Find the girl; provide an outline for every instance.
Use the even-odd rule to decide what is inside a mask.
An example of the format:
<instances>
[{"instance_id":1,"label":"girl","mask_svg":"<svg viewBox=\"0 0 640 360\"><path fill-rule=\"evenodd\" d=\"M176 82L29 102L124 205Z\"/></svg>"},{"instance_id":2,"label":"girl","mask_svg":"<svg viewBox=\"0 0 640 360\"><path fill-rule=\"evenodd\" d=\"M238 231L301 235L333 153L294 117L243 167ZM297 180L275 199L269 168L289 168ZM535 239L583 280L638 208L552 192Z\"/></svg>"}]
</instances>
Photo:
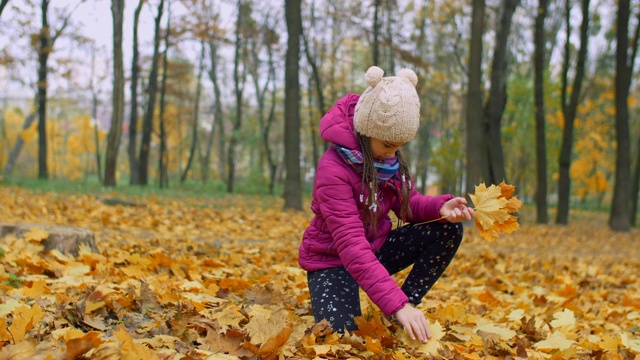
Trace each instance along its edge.
<instances>
[{"instance_id":1,"label":"girl","mask_svg":"<svg viewBox=\"0 0 640 360\"><path fill-rule=\"evenodd\" d=\"M320 120L321 137L332 144L319 161L314 186L311 208L315 215L303 236L299 251L299 265L308 272L308 284L315 321L327 319L334 330L340 332L358 329L353 318L361 315L359 288L363 289L386 316L394 316L411 338L426 342L432 336L423 312L415 308L444 271L454 256L461 242L463 233L461 221L472 219L475 215L464 198L445 195L434 197L419 194L413 184L400 148L414 138L418 128L420 104L416 90L417 76L412 70L403 69L396 76L384 77L383 69L373 66L366 73L365 78L369 86L362 95L349 94L337 102L331 110ZM391 276L413 264L413 268L400 288ZM416 224L399 227L392 231L389 211L393 211L403 221ZM419 224L430 220L439 220L429 223Z\"/></svg>"}]
</instances>

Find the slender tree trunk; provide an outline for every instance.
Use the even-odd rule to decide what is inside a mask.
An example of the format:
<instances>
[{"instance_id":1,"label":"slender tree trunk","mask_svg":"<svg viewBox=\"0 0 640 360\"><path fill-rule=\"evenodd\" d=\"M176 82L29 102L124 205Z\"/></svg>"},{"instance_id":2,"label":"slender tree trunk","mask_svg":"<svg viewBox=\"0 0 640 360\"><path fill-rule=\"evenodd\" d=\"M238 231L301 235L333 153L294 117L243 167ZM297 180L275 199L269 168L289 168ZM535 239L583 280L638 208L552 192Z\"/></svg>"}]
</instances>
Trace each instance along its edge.
<instances>
[{"instance_id":1,"label":"slender tree trunk","mask_svg":"<svg viewBox=\"0 0 640 360\"><path fill-rule=\"evenodd\" d=\"M485 134L482 113L482 39L484 31L485 0L473 0L473 7L468 75L469 79L467 98L466 121L467 169L466 192L473 192L476 184L485 180L483 169L486 169L486 155L484 137L477 134Z\"/></svg>"},{"instance_id":2,"label":"slender tree trunk","mask_svg":"<svg viewBox=\"0 0 640 360\"><path fill-rule=\"evenodd\" d=\"M51 50L50 31L48 20L48 12L49 0L41 0L41 23L42 25L39 36L39 51L38 56L39 60L38 75L38 158L38 177L41 179L48 179L49 176L47 162L47 136L46 123L47 85L47 79L48 71L47 66L48 60Z\"/></svg>"},{"instance_id":3,"label":"slender tree trunk","mask_svg":"<svg viewBox=\"0 0 640 360\"><path fill-rule=\"evenodd\" d=\"M559 157L558 203L556 223L566 225L568 223L571 189L570 169L573 138L573 131L576 114L576 110L579 103L581 87L584 78L585 66L588 45L589 13L589 0L582 0L582 10L583 18L580 30L580 48L578 54L574 80L569 104L566 103L567 91L567 76L570 44L568 38L565 48L565 62L563 74L563 87L561 96L564 119L564 125L560 156ZM570 0L567 0L566 7L567 34L570 35Z\"/></svg>"},{"instance_id":4,"label":"slender tree trunk","mask_svg":"<svg viewBox=\"0 0 640 360\"><path fill-rule=\"evenodd\" d=\"M398 2L395 0L386 0L385 5L387 18L386 19L386 34L387 52L388 72L395 75L395 65L394 42L392 28L392 22L395 17L393 13L393 9L392 2Z\"/></svg>"},{"instance_id":5,"label":"slender tree trunk","mask_svg":"<svg viewBox=\"0 0 640 360\"><path fill-rule=\"evenodd\" d=\"M499 21L496 34L496 43L494 51L491 72L491 86L488 99L484 110L485 122L487 126L487 139L488 165L489 181L496 184L502 181L507 181L504 164L504 158L501 139L501 120L507 101L506 85L507 73L507 45L511 27L513 15L519 3L519 0L503 0L501 3Z\"/></svg>"},{"instance_id":6,"label":"slender tree trunk","mask_svg":"<svg viewBox=\"0 0 640 360\"><path fill-rule=\"evenodd\" d=\"M160 25L163 13L164 4L164 0L160 0L158 7L158 12L155 18L154 43L154 48L152 62L152 66L149 77L148 88L148 95L147 108L144 115L139 161L139 185L148 185L149 158L151 139L153 128L153 120L156 100L156 96L158 89L158 78L160 35L161 32Z\"/></svg>"},{"instance_id":7,"label":"slender tree trunk","mask_svg":"<svg viewBox=\"0 0 640 360\"><path fill-rule=\"evenodd\" d=\"M253 42L252 47L252 61L251 72L258 105L258 121L260 128L264 150L264 157L267 161L269 177L269 193L273 194L275 183L275 173L276 167L271 148L270 133L270 129L275 117L276 84L275 86L276 78L275 65L273 57L273 45L270 39L265 39L264 43L268 56L267 65L268 67L267 78L262 88L259 82L261 61L259 57L261 47L258 42ZM271 86L271 96L269 104L269 113L265 117L266 97ZM265 21L265 31L269 31L267 22L268 18Z\"/></svg>"},{"instance_id":8,"label":"slender tree trunk","mask_svg":"<svg viewBox=\"0 0 640 360\"><path fill-rule=\"evenodd\" d=\"M632 185L631 198L631 203L630 218L632 226L638 226L638 207L640 188L640 154L636 154L636 158L635 167L633 173ZM640 150L640 136L638 139L638 147Z\"/></svg>"},{"instance_id":9,"label":"slender tree trunk","mask_svg":"<svg viewBox=\"0 0 640 360\"><path fill-rule=\"evenodd\" d=\"M100 139L99 123L97 118L97 114L98 98L96 94L93 94L92 99L92 117L94 120L94 133L95 155L96 165L97 171L97 175L100 182L104 181L103 180L102 167L102 162L100 148L101 148Z\"/></svg>"},{"instance_id":10,"label":"slender tree trunk","mask_svg":"<svg viewBox=\"0 0 640 360\"><path fill-rule=\"evenodd\" d=\"M630 0L618 0L617 24L616 67L615 85L616 123L616 163L614 193L611 208L609 223L612 230L626 232L630 230L630 217L631 181L631 168L628 101L631 78L633 69L629 67L628 51L629 43L628 35L630 4Z\"/></svg>"},{"instance_id":11,"label":"slender tree trunk","mask_svg":"<svg viewBox=\"0 0 640 360\"><path fill-rule=\"evenodd\" d=\"M312 152L312 160L314 169L317 169L318 164L320 155L319 154L317 126L319 119L314 113L313 94L312 88L314 80L310 78L308 85L307 97L308 107L308 119L309 123L308 127L311 144Z\"/></svg>"},{"instance_id":12,"label":"slender tree trunk","mask_svg":"<svg viewBox=\"0 0 640 360\"><path fill-rule=\"evenodd\" d=\"M19 135L17 138L13 148L9 155L9 157L3 171L3 176L7 176L11 175L20 153L24 144L23 138ZM37 112L32 112L26 117L22 127L23 131L29 128L37 118Z\"/></svg>"},{"instance_id":13,"label":"slender tree trunk","mask_svg":"<svg viewBox=\"0 0 640 360\"><path fill-rule=\"evenodd\" d=\"M433 123L433 118L428 110L432 107L432 100L424 85L417 88L419 94L421 109L420 113L424 115L424 124L418 128L418 152L420 155L416 157L417 161L416 168L416 182L421 184L419 191L424 194L427 194L428 180L428 167L430 155L430 134ZM426 58L428 51L427 33L428 25L428 16L422 16L419 23L415 25L418 32L418 37L416 43L416 56ZM423 0L419 11L426 13L429 0ZM427 78L423 70L416 68L418 79L422 79Z\"/></svg>"},{"instance_id":14,"label":"slender tree trunk","mask_svg":"<svg viewBox=\"0 0 640 360\"><path fill-rule=\"evenodd\" d=\"M285 203L283 208L288 209L302 210L302 204L300 158L300 107L299 63L300 45L300 36L302 32L301 11L301 0L285 0L285 15L287 26L288 37L285 67L285 127L284 131L285 143L285 156L286 178L284 197Z\"/></svg>"},{"instance_id":15,"label":"slender tree trunk","mask_svg":"<svg viewBox=\"0 0 640 360\"><path fill-rule=\"evenodd\" d=\"M211 158L211 151L215 133L217 130L219 141L218 145L219 173L221 179L225 179L225 151L224 136L223 115L221 97L221 92L217 75L218 70L217 63L218 65L217 46L213 40L209 40L208 44L209 44L211 68L208 74L213 86L214 92L214 102L213 109L214 115L210 133L204 158L202 182L206 184Z\"/></svg>"},{"instance_id":16,"label":"slender tree trunk","mask_svg":"<svg viewBox=\"0 0 640 360\"><path fill-rule=\"evenodd\" d=\"M538 10L535 22L535 30L534 41L535 45L534 56L534 90L536 134L536 157L537 185L535 197L536 201L537 219L537 223L542 224L548 224L547 183L547 163L546 148L545 119L544 90L545 56L546 39L545 38L545 29L544 25L548 7L548 0L539 0Z\"/></svg>"},{"instance_id":17,"label":"slender tree trunk","mask_svg":"<svg viewBox=\"0 0 640 360\"><path fill-rule=\"evenodd\" d=\"M276 179L277 166L276 162L273 158L273 152L270 145L270 129L275 120L275 110L277 97L276 92L278 87L276 83L276 69L271 46L268 48L269 58L269 70L272 84L270 104L269 114L266 120L263 143L265 143L265 148L269 169L269 194L274 195Z\"/></svg>"},{"instance_id":18,"label":"slender tree trunk","mask_svg":"<svg viewBox=\"0 0 640 360\"><path fill-rule=\"evenodd\" d=\"M1 15L3 11L7 4L8 4L9 0L2 0L0 3L0 15Z\"/></svg>"},{"instance_id":19,"label":"slender tree trunk","mask_svg":"<svg viewBox=\"0 0 640 360\"><path fill-rule=\"evenodd\" d=\"M201 50L198 70L197 79L196 91L194 103L194 114L192 128L192 139L187 164L180 179L183 184L187 177L193 161L198 143L199 110L202 87L202 78L204 71L205 43L204 38L201 42Z\"/></svg>"},{"instance_id":20,"label":"slender tree trunk","mask_svg":"<svg viewBox=\"0 0 640 360\"><path fill-rule=\"evenodd\" d=\"M633 172L631 199L631 203L630 218L632 226L637 226L638 207L640 188L640 135L638 138L638 146L637 148L635 168ZM633 72L635 61L640 43L640 11L637 14L636 28L632 42L632 50L630 60L630 64L631 74Z\"/></svg>"},{"instance_id":21,"label":"slender tree trunk","mask_svg":"<svg viewBox=\"0 0 640 360\"><path fill-rule=\"evenodd\" d=\"M122 127L124 112L124 71L122 41L123 34L124 8L125 4L124 0L112 0L111 8L113 19L113 49L114 63L113 98L112 102L113 106L112 120L108 136L106 156L104 185L108 187L116 185L117 159L122 133Z\"/></svg>"},{"instance_id":22,"label":"slender tree trunk","mask_svg":"<svg viewBox=\"0 0 640 360\"><path fill-rule=\"evenodd\" d=\"M139 0L138 5L135 10L133 24L133 49L130 90L131 96L130 105L128 143L128 152L130 175L130 184L140 184L140 179L139 164L137 155L138 149L137 150L138 106L139 60L138 30L140 15L144 4L147 0Z\"/></svg>"},{"instance_id":23,"label":"slender tree trunk","mask_svg":"<svg viewBox=\"0 0 640 360\"><path fill-rule=\"evenodd\" d=\"M326 113L324 97L322 87L322 82L319 69L311 52L308 41L303 30L302 37L304 45L306 57L312 71L313 81L318 102L317 105L319 116L322 116ZM317 144L318 137L317 128L318 130L319 119L314 119L311 108L312 104L311 86L309 89L310 122L310 135L312 143L312 151L314 166L317 168L319 157L319 148Z\"/></svg>"},{"instance_id":24,"label":"slender tree trunk","mask_svg":"<svg viewBox=\"0 0 640 360\"><path fill-rule=\"evenodd\" d=\"M242 56L244 43L241 30L244 20L243 16L245 4L243 0L238 0L238 11L236 27L236 35L233 77L234 81L236 101L236 118L234 124L232 133L229 142L229 146L227 154L228 158L227 165L228 171L227 184L227 192L231 194L234 190L235 174L235 162L236 148L242 124L243 108L242 103L243 99L244 81L244 75L240 74L241 58L245 58ZM244 65L242 71L244 74Z\"/></svg>"},{"instance_id":25,"label":"slender tree trunk","mask_svg":"<svg viewBox=\"0 0 640 360\"><path fill-rule=\"evenodd\" d=\"M379 41L380 35L380 16L381 0L374 0L374 12L373 25L372 32L373 30L372 51L373 51L372 56L373 61L372 65L380 66L380 39Z\"/></svg>"},{"instance_id":26,"label":"slender tree trunk","mask_svg":"<svg viewBox=\"0 0 640 360\"><path fill-rule=\"evenodd\" d=\"M101 154L100 150L101 148L99 132L99 128L98 115L97 111L99 102L98 95L98 91L94 82L96 75L95 67L96 61L96 47L92 46L91 70L90 83L89 87L90 87L92 95L92 100L91 115L94 122L94 136L95 154L97 175L100 182L103 182Z\"/></svg>"},{"instance_id":27,"label":"slender tree trunk","mask_svg":"<svg viewBox=\"0 0 640 360\"><path fill-rule=\"evenodd\" d=\"M168 56L171 15L171 3L168 1L167 20L167 26L164 39L165 46L163 56L162 78L160 92L159 127L160 148L158 161L159 179L159 184L160 188L166 188L169 186L168 173L168 153L166 135L166 128L164 116L166 105L166 90L168 67Z\"/></svg>"}]
</instances>

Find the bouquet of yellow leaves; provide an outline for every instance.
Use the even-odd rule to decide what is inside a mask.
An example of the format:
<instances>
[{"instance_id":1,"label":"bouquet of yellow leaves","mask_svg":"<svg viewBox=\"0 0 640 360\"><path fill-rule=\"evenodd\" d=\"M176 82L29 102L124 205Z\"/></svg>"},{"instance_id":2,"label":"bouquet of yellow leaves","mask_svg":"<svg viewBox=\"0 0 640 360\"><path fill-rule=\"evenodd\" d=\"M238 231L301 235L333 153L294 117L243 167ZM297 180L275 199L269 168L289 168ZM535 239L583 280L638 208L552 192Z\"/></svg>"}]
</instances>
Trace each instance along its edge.
<instances>
[{"instance_id":1,"label":"bouquet of yellow leaves","mask_svg":"<svg viewBox=\"0 0 640 360\"><path fill-rule=\"evenodd\" d=\"M517 197L513 195L516 186L508 185L504 181L498 185L491 185L488 187L483 183L475 187L475 194L469 194L474 205L474 209L476 214L475 226L480 230L480 236L489 241L495 240L500 232L506 234L510 234L519 229L519 224L517 221L517 217L511 214L517 213L522 203Z\"/></svg>"}]
</instances>

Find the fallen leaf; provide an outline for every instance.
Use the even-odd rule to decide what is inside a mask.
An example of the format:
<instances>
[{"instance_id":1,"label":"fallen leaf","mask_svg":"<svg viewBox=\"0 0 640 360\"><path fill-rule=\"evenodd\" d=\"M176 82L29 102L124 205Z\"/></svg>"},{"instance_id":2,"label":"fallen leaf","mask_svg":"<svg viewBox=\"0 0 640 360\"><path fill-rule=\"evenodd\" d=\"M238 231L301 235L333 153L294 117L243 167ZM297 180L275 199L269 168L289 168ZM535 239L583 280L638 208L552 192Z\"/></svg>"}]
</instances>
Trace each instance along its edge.
<instances>
[{"instance_id":1,"label":"fallen leaf","mask_svg":"<svg viewBox=\"0 0 640 360\"><path fill-rule=\"evenodd\" d=\"M49 233L43 229L41 228L33 228L26 232L23 236L23 238L28 241L39 242L48 238L49 237Z\"/></svg>"},{"instance_id":2,"label":"fallen leaf","mask_svg":"<svg viewBox=\"0 0 640 360\"><path fill-rule=\"evenodd\" d=\"M565 335L561 332L555 332L550 335L544 340L537 342L532 346L535 348L543 351L552 350L564 350L569 348L576 343L575 341L567 339Z\"/></svg>"},{"instance_id":3,"label":"fallen leaf","mask_svg":"<svg viewBox=\"0 0 640 360\"><path fill-rule=\"evenodd\" d=\"M21 305L13 311L13 321L11 325L8 329L12 336L14 343L18 343L22 341L27 333L44 317L44 314L41 307L37 304L30 308L25 305Z\"/></svg>"},{"instance_id":4,"label":"fallen leaf","mask_svg":"<svg viewBox=\"0 0 640 360\"><path fill-rule=\"evenodd\" d=\"M503 328L494 324L487 323L480 325L476 326L475 331L481 331L498 335L502 340L509 340L516 336L517 334L515 331L508 329Z\"/></svg>"},{"instance_id":5,"label":"fallen leaf","mask_svg":"<svg viewBox=\"0 0 640 360\"><path fill-rule=\"evenodd\" d=\"M67 342L67 348L64 354L64 359L76 359L77 357L85 354L89 351L103 343L100 332L89 332L84 337L72 339Z\"/></svg>"},{"instance_id":6,"label":"fallen leaf","mask_svg":"<svg viewBox=\"0 0 640 360\"><path fill-rule=\"evenodd\" d=\"M575 326L576 320L573 311L567 309L563 309L563 311L555 313L553 316L555 318L550 323L554 328L565 327L571 327Z\"/></svg>"}]
</instances>

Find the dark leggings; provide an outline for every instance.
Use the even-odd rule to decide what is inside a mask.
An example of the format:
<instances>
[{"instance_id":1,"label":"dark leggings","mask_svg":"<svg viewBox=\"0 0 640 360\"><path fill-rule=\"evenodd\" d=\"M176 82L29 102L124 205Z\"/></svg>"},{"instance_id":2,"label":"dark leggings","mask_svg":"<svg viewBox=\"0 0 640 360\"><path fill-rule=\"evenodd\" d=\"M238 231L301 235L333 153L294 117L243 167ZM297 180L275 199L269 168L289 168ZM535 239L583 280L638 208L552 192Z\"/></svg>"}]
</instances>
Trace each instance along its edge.
<instances>
[{"instance_id":1,"label":"dark leggings","mask_svg":"<svg viewBox=\"0 0 640 360\"><path fill-rule=\"evenodd\" d=\"M377 258L390 274L394 274L413 264L414 265L401 288L408 298L410 303L418 305L426 294L441 276L453 258L462 240L463 228L461 223L444 223L435 222L426 224L404 226L394 230L390 233L384 245L376 254ZM358 329L353 318L361 315L361 311L359 295L359 286L350 274L344 267L316 271L308 273L308 284L313 312L316 322L327 319L335 331L343 332L345 328L350 331Z\"/></svg>"}]
</instances>

